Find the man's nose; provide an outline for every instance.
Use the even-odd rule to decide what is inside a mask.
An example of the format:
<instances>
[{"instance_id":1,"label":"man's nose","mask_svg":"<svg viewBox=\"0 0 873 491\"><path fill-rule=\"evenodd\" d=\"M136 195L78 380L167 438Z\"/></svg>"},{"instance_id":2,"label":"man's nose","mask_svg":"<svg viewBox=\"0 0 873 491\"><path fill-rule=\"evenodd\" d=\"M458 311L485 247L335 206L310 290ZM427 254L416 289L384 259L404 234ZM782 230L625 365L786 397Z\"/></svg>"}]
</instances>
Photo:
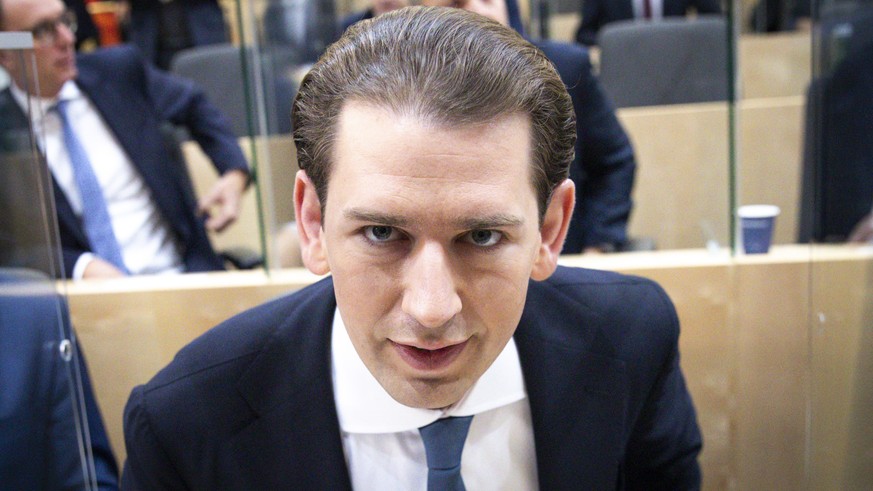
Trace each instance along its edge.
<instances>
[{"instance_id":1,"label":"man's nose","mask_svg":"<svg viewBox=\"0 0 873 491\"><path fill-rule=\"evenodd\" d=\"M75 43L76 36L72 29L66 25L60 22L55 25L55 43L65 46Z\"/></svg>"},{"instance_id":2,"label":"man's nose","mask_svg":"<svg viewBox=\"0 0 873 491\"><path fill-rule=\"evenodd\" d=\"M419 246L413 253L404 269L405 280L402 309L424 327L435 328L443 326L461 311L462 304L457 289L457 280L450 261L443 247L438 244L426 243Z\"/></svg>"}]
</instances>

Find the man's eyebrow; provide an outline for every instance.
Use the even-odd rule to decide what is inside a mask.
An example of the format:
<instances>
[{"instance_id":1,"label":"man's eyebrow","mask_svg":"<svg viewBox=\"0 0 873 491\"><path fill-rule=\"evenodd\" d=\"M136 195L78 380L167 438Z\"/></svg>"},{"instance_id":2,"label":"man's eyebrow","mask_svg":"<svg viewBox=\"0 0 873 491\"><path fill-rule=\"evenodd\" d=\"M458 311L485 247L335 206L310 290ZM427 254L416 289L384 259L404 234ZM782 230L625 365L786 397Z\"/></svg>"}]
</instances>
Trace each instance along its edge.
<instances>
[{"instance_id":1,"label":"man's eyebrow","mask_svg":"<svg viewBox=\"0 0 873 491\"><path fill-rule=\"evenodd\" d=\"M518 216L500 213L496 214L470 217L460 217L452 221L457 228L471 230L478 230L509 227L517 227L524 224L524 219ZM372 210L354 208L343 211L344 219L356 221L375 223L387 226L398 227L402 228L410 226L412 221L406 218L395 215L380 212Z\"/></svg>"},{"instance_id":2,"label":"man's eyebrow","mask_svg":"<svg viewBox=\"0 0 873 491\"><path fill-rule=\"evenodd\" d=\"M520 226L524 224L524 220L522 217L505 214L495 214L478 217L461 218L457 222L461 228L473 230L477 230Z\"/></svg>"},{"instance_id":3,"label":"man's eyebrow","mask_svg":"<svg viewBox=\"0 0 873 491\"><path fill-rule=\"evenodd\" d=\"M354 209L343 210L343 216L348 220L376 223L387 226L398 227L403 227L409 224L409 220L397 216L370 210L352 208Z\"/></svg>"}]
</instances>

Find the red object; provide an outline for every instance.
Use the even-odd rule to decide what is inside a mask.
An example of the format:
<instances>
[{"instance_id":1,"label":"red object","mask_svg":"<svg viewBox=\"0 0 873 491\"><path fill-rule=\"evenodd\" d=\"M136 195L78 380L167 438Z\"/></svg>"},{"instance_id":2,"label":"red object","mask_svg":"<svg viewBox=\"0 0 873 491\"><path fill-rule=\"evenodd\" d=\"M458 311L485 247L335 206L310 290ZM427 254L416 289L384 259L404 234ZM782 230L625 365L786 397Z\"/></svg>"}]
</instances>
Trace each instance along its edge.
<instances>
[{"instance_id":1,"label":"red object","mask_svg":"<svg viewBox=\"0 0 873 491\"><path fill-rule=\"evenodd\" d=\"M86 0L86 8L92 19L98 31L100 46L109 46L122 43L122 38L120 22L118 16L117 4L115 1L95 0Z\"/></svg>"}]
</instances>

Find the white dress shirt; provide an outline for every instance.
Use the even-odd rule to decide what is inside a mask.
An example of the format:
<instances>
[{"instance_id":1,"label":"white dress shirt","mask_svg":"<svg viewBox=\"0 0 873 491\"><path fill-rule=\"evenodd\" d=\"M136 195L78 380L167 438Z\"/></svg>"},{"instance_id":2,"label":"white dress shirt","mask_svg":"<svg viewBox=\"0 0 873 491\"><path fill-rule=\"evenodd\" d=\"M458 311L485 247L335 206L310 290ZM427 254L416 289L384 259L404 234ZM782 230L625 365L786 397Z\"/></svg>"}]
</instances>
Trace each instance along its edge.
<instances>
[{"instance_id":1,"label":"white dress shirt","mask_svg":"<svg viewBox=\"0 0 873 491\"><path fill-rule=\"evenodd\" d=\"M14 84L10 88L18 104L25 108L29 97L32 110L32 124L38 137L37 142L44 154L54 179L66 196L75 213L81 216L82 202L63 137L62 123L57 112L49 110L60 100L69 100L67 111L70 121L74 122L74 130L86 152L102 189L112 223L112 227L119 244L126 267L133 274L178 273L184 269L178 246L168 224L154 203L149 189L129 158L90 100L84 95L73 81L68 81L62 88L57 98L48 99L29 96ZM72 277L78 279L94 256L84 253L75 264Z\"/></svg>"},{"instance_id":2,"label":"white dress shirt","mask_svg":"<svg viewBox=\"0 0 873 491\"><path fill-rule=\"evenodd\" d=\"M663 0L649 0L651 9L651 19L659 19L663 18ZM644 19L645 17L644 13L645 9L644 4L645 0L632 0L632 5L635 19Z\"/></svg>"},{"instance_id":3,"label":"white dress shirt","mask_svg":"<svg viewBox=\"0 0 873 491\"><path fill-rule=\"evenodd\" d=\"M371 374L355 351L338 310L334 314L332 333L332 356L335 396L346 459L354 490L426 490L427 468L424 445L417 429L442 417L474 415L462 456L462 476L467 490L538 490L534 441L529 407L516 346L512 339L491 366L459 402L442 410L412 408L396 402Z\"/></svg>"}]
</instances>

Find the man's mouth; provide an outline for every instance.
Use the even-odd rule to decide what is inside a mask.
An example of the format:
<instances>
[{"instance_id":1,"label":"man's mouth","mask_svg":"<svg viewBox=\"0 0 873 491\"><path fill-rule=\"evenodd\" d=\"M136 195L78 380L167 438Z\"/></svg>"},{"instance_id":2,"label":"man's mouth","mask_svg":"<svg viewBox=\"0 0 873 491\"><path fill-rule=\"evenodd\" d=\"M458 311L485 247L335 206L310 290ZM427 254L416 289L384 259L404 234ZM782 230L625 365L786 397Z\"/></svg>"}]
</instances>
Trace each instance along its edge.
<instances>
[{"instance_id":1,"label":"man's mouth","mask_svg":"<svg viewBox=\"0 0 873 491\"><path fill-rule=\"evenodd\" d=\"M397 343L392 341L393 345L398 352L401 358L414 369L424 371L433 371L440 370L448 366L457 358L467 345L468 339L463 342L446 346L436 349L425 349L406 344Z\"/></svg>"}]
</instances>

